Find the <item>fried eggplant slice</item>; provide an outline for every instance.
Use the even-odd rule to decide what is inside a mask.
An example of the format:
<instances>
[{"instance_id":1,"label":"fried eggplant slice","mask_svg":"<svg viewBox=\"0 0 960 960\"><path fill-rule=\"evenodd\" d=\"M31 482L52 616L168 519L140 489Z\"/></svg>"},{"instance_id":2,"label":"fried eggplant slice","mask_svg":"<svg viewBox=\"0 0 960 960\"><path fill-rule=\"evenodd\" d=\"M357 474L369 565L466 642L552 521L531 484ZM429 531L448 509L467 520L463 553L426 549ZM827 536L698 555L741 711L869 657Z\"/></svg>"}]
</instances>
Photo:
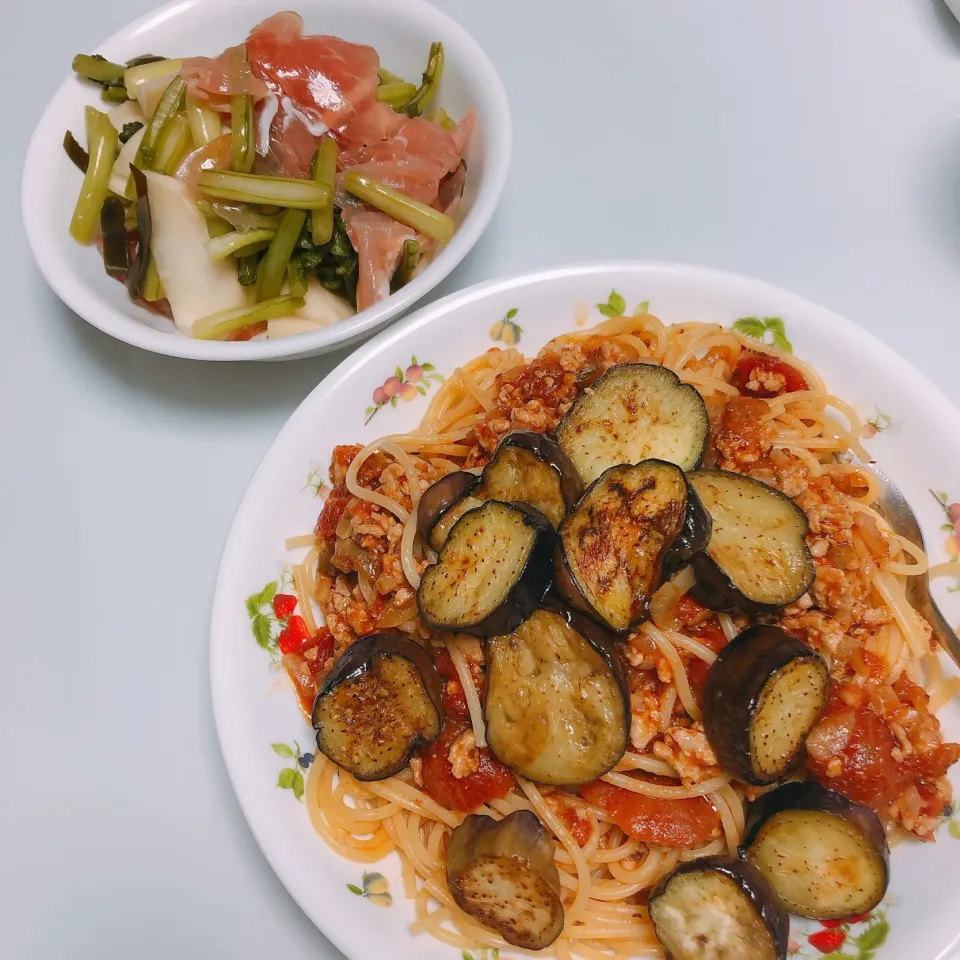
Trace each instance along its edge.
<instances>
[{"instance_id":1,"label":"fried eggplant slice","mask_svg":"<svg viewBox=\"0 0 960 960\"><path fill-rule=\"evenodd\" d=\"M431 742L439 735L444 721L443 684L428 653L413 640L397 632L384 632L359 639L344 652L324 682L314 702L312 721L319 751L358 780L368 781L385 779L405 768L413 751L422 744Z\"/></svg>"},{"instance_id":2,"label":"fried eggplant slice","mask_svg":"<svg viewBox=\"0 0 960 960\"><path fill-rule=\"evenodd\" d=\"M612 466L637 463L649 459L660 459L677 465L683 470L692 470L701 462L709 437L709 419L703 399L694 386L682 383L672 370L655 364L625 363L610 368L589 390L582 393L556 429L556 438L575 466L584 482L589 484Z\"/></svg>"},{"instance_id":3,"label":"fried eggplant slice","mask_svg":"<svg viewBox=\"0 0 960 960\"><path fill-rule=\"evenodd\" d=\"M788 913L759 871L741 860L721 857L709 857L686 862L662 879L650 895L648 905L655 932L668 960L783 960L787 956L788 936Z\"/></svg>"},{"instance_id":4,"label":"fried eggplant slice","mask_svg":"<svg viewBox=\"0 0 960 960\"><path fill-rule=\"evenodd\" d=\"M542 433L518 431L505 435L479 477L465 471L452 473L433 484L424 494L418 507L418 530L422 538L437 550L441 549L451 528L464 513L488 500L526 503L539 510L557 527L582 494L583 487L576 469L556 441Z\"/></svg>"},{"instance_id":5,"label":"fried eggplant slice","mask_svg":"<svg viewBox=\"0 0 960 960\"><path fill-rule=\"evenodd\" d=\"M487 645L487 691L484 705L488 746L498 759L521 776L540 783L562 786L580 785L595 780L614 767L627 750L631 717L629 690L617 646L606 631L584 615L567 609L549 597L541 608L510 634L489 638Z\"/></svg>"},{"instance_id":6,"label":"fried eggplant slice","mask_svg":"<svg viewBox=\"0 0 960 960\"><path fill-rule=\"evenodd\" d=\"M839 919L870 912L883 898L889 882L889 851L883 826L874 812L814 782L791 782L763 795L750 805L741 852L764 876L791 913L814 919Z\"/></svg>"},{"instance_id":7,"label":"fried eggplant slice","mask_svg":"<svg viewBox=\"0 0 960 960\"><path fill-rule=\"evenodd\" d=\"M760 625L743 631L721 651L707 675L704 699L704 722L707 735L723 769L736 778L755 785L767 785L782 780L802 762L806 737L827 708L830 695L830 676L827 664L819 654L795 637L776 626Z\"/></svg>"},{"instance_id":8,"label":"fried eggplant slice","mask_svg":"<svg viewBox=\"0 0 960 960\"><path fill-rule=\"evenodd\" d=\"M611 467L592 483L573 512L561 524L555 561L557 586L570 603L590 613L613 630L624 631L647 619L650 598L661 582L663 562L684 527L688 502L688 487L682 471L670 462L648 459L639 464Z\"/></svg>"},{"instance_id":9,"label":"fried eggplant slice","mask_svg":"<svg viewBox=\"0 0 960 960\"><path fill-rule=\"evenodd\" d=\"M541 950L552 944L562 932L564 921L559 874L554 859L556 844L532 811L514 811L499 822L486 815L470 815L453 831L448 844L446 860L447 884L454 899L461 909L484 926L500 934L509 943L522 949Z\"/></svg>"},{"instance_id":10,"label":"fried eggplant slice","mask_svg":"<svg viewBox=\"0 0 960 960\"><path fill-rule=\"evenodd\" d=\"M712 519L712 533L707 549L691 560L697 582L690 594L699 602L715 610L754 613L771 612L797 600L811 588L815 577L815 570L806 539L808 520L802 510L789 498L769 485L744 475L718 470L690 472L688 479Z\"/></svg>"},{"instance_id":11,"label":"fried eggplant slice","mask_svg":"<svg viewBox=\"0 0 960 960\"><path fill-rule=\"evenodd\" d=\"M522 623L540 604L552 584L552 559L556 538L553 528L544 515L526 504L511 504L491 500L465 513L454 525L435 563L426 569L417 592L417 601L421 618L431 629L458 630L484 636L509 633Z\"/></svg>"}]
</instances>

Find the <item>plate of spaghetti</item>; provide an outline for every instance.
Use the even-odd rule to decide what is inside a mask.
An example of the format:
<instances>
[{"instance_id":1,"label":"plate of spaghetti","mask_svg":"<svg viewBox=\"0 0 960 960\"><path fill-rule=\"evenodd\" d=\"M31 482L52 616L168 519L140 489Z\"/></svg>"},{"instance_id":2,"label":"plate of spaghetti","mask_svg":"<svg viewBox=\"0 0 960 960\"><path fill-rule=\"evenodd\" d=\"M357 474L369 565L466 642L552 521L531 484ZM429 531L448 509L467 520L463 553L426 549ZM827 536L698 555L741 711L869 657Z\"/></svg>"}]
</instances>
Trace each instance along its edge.
<instances>
[{"instance_id":1,"label":"plate of spaghetti","mask_svg":"<svg viewBox=\"0 0 960 960\"><path fill-rule=\"evenodd\" d=\"M278 877L322 932L350 958L543 956L611 960L629 956L766 960L788 957L945 958L960 938L960 923L943 906L960 888L955 876L952 772L960 754L959 678L907 597L908 578L930 574L936 599L952 623L960 622L960 492L959 414L937 390L889 348L823 307L755 280L678 264L632 263L571 267L480 285L432 304L359 349L311 393L271 445L240 506L222 557L212 616L211 669L214 709L224 757L245 816ZM879 509L871 460L895 480L918 514L928 548L895 534Z\"/></svg>"}]
</instances>

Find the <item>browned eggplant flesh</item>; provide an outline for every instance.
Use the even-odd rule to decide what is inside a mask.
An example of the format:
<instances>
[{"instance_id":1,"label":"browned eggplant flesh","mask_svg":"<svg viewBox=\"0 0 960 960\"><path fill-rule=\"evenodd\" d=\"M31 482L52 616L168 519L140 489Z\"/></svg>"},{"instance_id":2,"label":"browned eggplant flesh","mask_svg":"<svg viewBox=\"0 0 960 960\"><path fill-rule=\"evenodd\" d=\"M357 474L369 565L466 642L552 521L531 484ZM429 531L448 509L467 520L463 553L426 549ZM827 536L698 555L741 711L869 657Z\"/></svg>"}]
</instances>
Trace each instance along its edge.
<instances>
[{"instance_id":1,"label":"browned eggplant flesh","mask_svg":"<svg viewBox=\"0 0 960 960\"><path fill-rule=\"evenodd\" d=\"M839 919L870 912L883 899L889 880L889 852L883 825L872 811L814 782L792 782L765 794L750 806L741 853L762 872L775 892L791 912L800 916L818 919Z\"/></svg>"},{"instance_id":2,"label":"browned eggplant flesh","mask_svg":"<svg viewBox=\"0 0 960 960\"><path fill-rule=\"evenodd\" d=\"M554 860L555 844L548 832L531 811L515 811L499 821L484 815L470 815L453 831L448 844L446 860L447 883L455 902L469 915L516 947L531 950L544 949L554 942L563 930L564 921L559 874Z\"/></svg>"},{"instance_id":3,"label":"browned eggplant flesh","mask_svg":"<svg viewBox=\"0 0 960 960\"><path fill-rule=\"evenodd\" d=\"M548 599L545 605L510 634L491 638L487 642L487 689L485 707L487 742L496 757L523 777L544 784L571 786L591 782L613 768L627 750L631 714L628 687L617 648L610 636L593 621Z\"/></svg>"},{"instance_id":4,"label":"browned eggplant flesh","mask_svg":"<svg viewBox=\"0 0 960 960\"><path fill-rule=\"evenodd\" d=\"M830 692L830 677L827 665L819 654L795 637L778 627L762 625L746 629L722 650L708 673L704 698L704 722L708 738L724 770L739 779L755 785L767 785L783 779L801 763L807 736L828 705Z\"/></svg>"},{"instance_id":5,"label":"browned eggplant flesh","mask_svg":"<svg viewBox=\"0 0 960 960\"><path fill-rule=\"evenodd\" d=\"M418 531L435 550L441 549L452 527L463 514L489 500L513 503L527 503L542 512L554 527L558 526L568 511L578 500L582 491L582 484L574 466L555 440L541 433L519 431L508 434L501 440L493 457L487 464L479 477L464 471L453 473L433 484L423 496L418 507Z\"/></svg>"},{"instance_id":6,"label":"browned eggplant flesh","mask_svg":"<svg viewBox=\"0 0 960 960\"><path fill-rule=\"evenodd\" d=\"M459 630L482 636L509 633L523 622L540 604L552 583L552 558L556 537L552 526L543 514L525 504L510 504L492 500L463 514L452 528L436 562L426 569L417 592L418 607L422 620L433 629Z\"/></svg>"},{"instance_id":7,"label":"browned eggplant flesh","mask_svg":"<svg viewBox=\"0 0 960 960\"><path fill-rule=\"evenodd\" d=\"M587 490L577 507L561 524L556 562L557 587L572 604L584 609L615 631L623 631L647 619L650 597L660 584L664 560L683 528L688 504L687 484L681 469L662 460L646 460L639 464L612 467L603 473Z\"/></svg>"},{"instance_id":8,"label":"browned eggplant flesh","mask_svg":"<svg viewBox=\"0 0 960 960\"><path fill-rule=\"evenodd\" d=\"M667 960L784 960L787 954L788 936L788 916L786 910L760 873L749 864L733 858L709 857L686 862L665 877L649 896L649 911L656 935L664 950Z\"/></svg>"},{"instance_id":9,"label":"browned eggplant flesh","mask_svg":"<svg viewBox=\"0 0 960 960\"><path fill-rule=\"evenodd\" d=\"M414 640L395 632L371 635L358 640L341 656L324 682L315 700L312 715L318 750L360 781L385 779L405 768L414 749L433 740L439 735L444 719L442 682L429 655Z\"/></svg>"},{"instance_id":10,"label":"browned eggplant flesh","mask_svg":"<svg viewBox=\"0 0 960 960\"><path fill-rule=\"evenodd\" d=\"M712 520L712 533L706 550L693 558L692 564L697 583L691 593L695 599L714 610L741 610L748 613L769 612L798 600L813 584L815 571L806 540L808 521L802 510L787 496L765 483L737 473L709 470L690 473L688 479Z\"/></svg>"},{"instance_id":11,"label":"browned eggplant flesh","mask_svg":"<svg viewBox=\"0 0 960 960\"><path fill-rule=\"evenodd\" d=\"M575 466L584 482L589 484L610 467L623 464L635 464L647 459L660 459L677 465L684 470L691 470L701 462L709 436L709 419L703 399L694 386L682 383L672 370L655 364L625 363L610 368L591 388L580 395L556 430L556 438Z\"/></svg>"}]
</instances>

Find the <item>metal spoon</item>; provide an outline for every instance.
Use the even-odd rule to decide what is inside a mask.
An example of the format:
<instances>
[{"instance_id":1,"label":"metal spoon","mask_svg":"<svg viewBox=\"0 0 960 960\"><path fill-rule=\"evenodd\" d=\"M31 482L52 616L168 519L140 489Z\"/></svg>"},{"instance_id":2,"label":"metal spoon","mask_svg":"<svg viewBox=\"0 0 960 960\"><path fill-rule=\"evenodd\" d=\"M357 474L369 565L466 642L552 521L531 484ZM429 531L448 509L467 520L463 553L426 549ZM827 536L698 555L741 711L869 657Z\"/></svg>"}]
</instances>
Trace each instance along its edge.
<instances>
[{"instance_id":1,"label":"metal spoon","mask_svg":"<svg viewBox=\"0 0 960 960\"><path fill-rule=\"evenodd\" d=\"M926 552L926 547L919 523L907 500L893 482L873 464L865 462L848 452L837 456L843 462L855 464L873 474L879 482L879 493L877 505L893 531L918 545ZM929 575L924 574L907 578L906 595L910 603L931 625L935 639L956 663L960 666L960 639L943 615L931 596Z\"/></svg>"}]
</instances>

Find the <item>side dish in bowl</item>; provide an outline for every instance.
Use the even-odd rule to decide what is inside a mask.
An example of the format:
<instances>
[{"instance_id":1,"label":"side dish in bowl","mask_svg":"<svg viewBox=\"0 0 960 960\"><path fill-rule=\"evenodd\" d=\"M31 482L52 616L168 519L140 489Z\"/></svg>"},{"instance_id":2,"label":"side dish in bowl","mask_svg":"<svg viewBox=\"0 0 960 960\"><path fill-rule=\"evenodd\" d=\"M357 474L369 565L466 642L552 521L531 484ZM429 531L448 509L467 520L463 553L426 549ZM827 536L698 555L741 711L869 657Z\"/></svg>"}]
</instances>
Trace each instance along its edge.
<instances>
[{"instance_id":1,"label":"side dish in bowl","mask_svg":"<svg viewBox=\"0 0 960 960\"><path fill-rule=\"evenodd\" d=\"M200 0L160 8L73 62L74 73L49 104L30 144L24 170L22 207L27 236L41 270L60 297L85 319L118 338L160 353L204 359L271 359L315 354L352 342L393 318L442 280L477 241L500 197L509 158L509 112L499 77L471 38L441 12L422 2L303 0L299 12L278 12L263 0Z\"/></svg>"}]
</instances>

